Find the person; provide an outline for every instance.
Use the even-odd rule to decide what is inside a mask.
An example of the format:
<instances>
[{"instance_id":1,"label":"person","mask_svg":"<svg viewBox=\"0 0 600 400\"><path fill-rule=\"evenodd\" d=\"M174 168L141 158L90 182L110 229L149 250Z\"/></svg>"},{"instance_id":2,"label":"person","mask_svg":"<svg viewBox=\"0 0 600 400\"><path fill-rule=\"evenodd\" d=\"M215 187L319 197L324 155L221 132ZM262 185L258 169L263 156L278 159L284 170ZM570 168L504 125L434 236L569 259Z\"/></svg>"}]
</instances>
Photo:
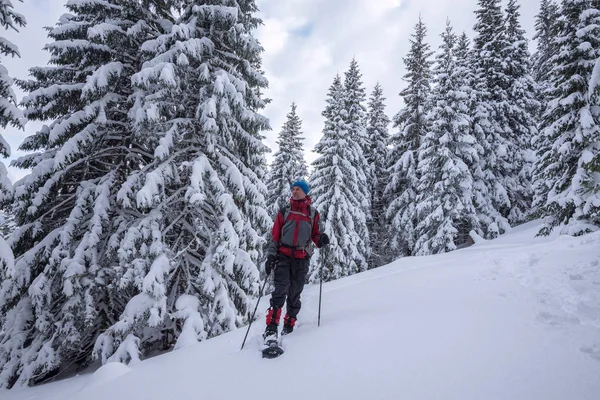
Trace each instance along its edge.
<instances>
[{"instance_id":1,"label":"person","mask_svg":"<svg viewBox=\"0 0 600 400\"><path fill-rule=\"evenodd\" d=\"M267 260L265 265L267 276L274 271L274 288L270 301L270 307L267 312L264 338L277 337L282 308L287 298L287 304L283 327L281 335L286 335L293 331L301 305L300 298L308 271L310 258L313 248L313 243L320 248L329 244L329 237L319 229L319 214L315 207L311 205L311 199L308 195L309 191L309 186L303 179L292 183L292 196L289 203L278 212L272 230L271 240L267 250Z\"/></svg>"}]
</instances>

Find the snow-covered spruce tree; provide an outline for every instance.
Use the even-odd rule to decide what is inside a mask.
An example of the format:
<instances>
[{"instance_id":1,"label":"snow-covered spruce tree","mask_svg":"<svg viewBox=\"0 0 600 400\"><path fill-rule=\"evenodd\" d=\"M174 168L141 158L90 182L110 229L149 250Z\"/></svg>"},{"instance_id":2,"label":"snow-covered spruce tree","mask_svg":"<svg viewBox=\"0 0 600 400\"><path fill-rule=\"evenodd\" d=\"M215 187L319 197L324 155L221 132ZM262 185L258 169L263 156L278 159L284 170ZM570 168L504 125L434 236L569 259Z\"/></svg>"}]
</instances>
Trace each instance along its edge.
<instances>
[{"instance_id":1,"label":"snow-covered spruce tree","mask_svg":"<svg viewBox=\"0 0 600 400\"><path fill-rule=\"evenodd\" d=\"M145 43L142 48L146 61L142 70L132 78L136 88L135 135L146 139L154 160L129 176L119 191L118 198L125 210L120 229L111 239L111 245L118 249L115 290L126 304L117 321L98 337L94 351L103 360L135 361L137 354L170 347L173 343L178 348L232 329L247 322L252 297L258 293L259 262L262 257L263 238L272 221L266 209L267 188L264 184L267 148L262 142L261 130L268 129L268 120L257 112L266 105L259 92L268 83L259 69L262 48L252 34L260 21L253 16L256 11L255 1L181 1L181 8L174 11L180 16L169 32Z\"/></svg>"},{"instance_id":2,"label":"snow-covered spruce tree","mask_svg":"<svg viewBox=\"0 0 600 400\"><path fill-rule=\"evenodd\" d=\"M478 89L478 79L475 69L475 55L471 48L470 41L464 31L458 38L455 51L457 76L459 89L466 95L465 102L469 110L470 128L470 134L477 140L473 145L478 154L479 162L470 165L470 171L473 178L472 190L473 194L473 203L477 211L477 218L479 222L479 229L474 230L481 236L497 234L498 230L497 219L504 220L493 207L486 180L486 176L483 163L481 159L484 153L485 133L490 125L489 114L486 103L481 101L481 93Z\"/></svg>"},{"instance_id":3,"label":"snow-covered spruce tree","mask_svg":"<svg viewBox=\"0 0 600 400\"><path fill-rule=\"evenodd\" d=\"M371 175L370 179L371 195L371 219L368 226L371 245L371 255L369 261L369 268L379 267L387 262L387 225L385 217L385 207L383 195L388 180L387 173L387 163L389 134L388 127L391 122L385 112L385 99L381 85L377 83L368 102L367 125L366 131L369 147L366 157Z\"/></svg>"},{"instance_id":4,"label":"snow-covered spruce tree","mask_svg":"<svg viewBox=\"0 0 600 400\"><path fill-rule=\"evenodd\" d=\"M558 32L558 21L560 13L558 5L552 0L541 0L539 13L535 16L535 33L533 39L536 40L536 51L532 57L532 75L539 87L542 99L546 97L544 94L549 87L550 74L553 67L551 60L556 50L556 44L555 39Z\"/></svg>"},{"instance_id":5,"label":"snow-covered spruce tree","mask_svg":"<svg viewBox=\"0 0 600 400\"><path fill-rule=\"evenodd\" d=\"M434 86L431 97L432 109L427 117L430 121L430 129L422 139L418 154L418 166L417 173L420 177L416 210L418 214L416 232L415 255L435 254L455 250L459 244L464 243L471 230L479 230L477 215L473 200L473 179L470 168L479 161L474 138L471 133L468 98L461 85L465 72L464 68L457 68L455 57L456 37L448 20L436 58Z\"/></svg>"},{"instance_id":6,"label":"snow-covered spruce tree","mask_svg":"<svg viewBox=\"0 0 600 400\"><path fill-rule=\"evenodd\" d=\"M535 28L536 32L533 38L537 40L537 46L536 51L532 57L532 74L536 82L538 90L538 97L540 104L537 135L532 139L532 147L536 154L536 162L551 145L548 138L540 128L542 125L542 117L552 96L551 76L551 72L553 68L553 57L558 48L558 44L556 39L559 33L559 23L560 9L558 5L551 0L541 0L540 10L535 21ZM539 216L546 201L545 195L550 191L545 180L533 178L532 184L534 193L532 205L532 211L534 216Z\"/></svg>"},{"instance_id":7,"label":"snow-covered spruce tree","mask_svg":"<svg viewBox=\"0 0 600 400\"><path fill-rule=\"evenodd\" d=\"M358 193L355 195L360 197L359 201L365 211L367 219L367 224L370 224L371 218L370 206L372 186L371 187L373 173L367 160L370 149L370 145L366 130L366 108L364 104L366 97L366 90L362 81L362 76L357 61L353 58L348 69L345 73L344 84L344 100L346 115L345 120L350 140L356 141L359 145L361 151L357 155L357 167L365 172L367 179L367 185L361 185L357 186ZM367 239L367 260L370 256L370 241ZM365 233L367 238L369 234L368 228Z\"/></svg>"},{"instance_id":8,"label":"snow-covered spruce tree","mask_svg":"<svg viewBox=\"0 0 600 400\"><path fill-rule=\"evenodd\" d=\"M29 94L23 100L25 115L29 120L53 121L23 142L20 148L31 153L14 161L15 166L32 170L31 174L16 184L13 210L18 227L10 240L16 263L4 267L0 291L0 323L5 329L0 338L0 387L33 384L75 367L84 368L92 359L92 350L96 337L115 320L121 299L107 292L113 278L109 239L113 222L121 213L116 203L116 189L130 172L149 160L149 154L132 138L127 113L132 105L131 77L141 66L139 51L142 42L155 34L162 11L148 1L69 0L66 5L70 13L62 15L56 27L47 29L52 42L45 46L51 57L49 66L31 68L32 80L16 82Z\"/></svg>"},{"instance_id":9,"label":"snow-covered spruce tree","mask_svg":"<svg viewBox=\"0 0 600 400\"><path fill-rule=\"evenodd\" d=\"M505 32L508 47L505 48L504 64L504 72L506 79L508 100L504 106L504 114L507 119L510 134L508 138L516 151L512 156L512 164L515 169L516 188L511 197L511 208L508 217L510 223L516 223L524 221L531 212L531 205L533 196L532 181L532 172L535 156L531 143L537 135L537 128L540 103L537 98L538 96L536 84L531 74L531 64L525 32L521 27L519 20L520 14L520 7L515 0L509 0L506 9Z\"/></svg>"},{"instance_id":10,"label":"snow-covered spruce tree","mask_svg":"<svg viewBox=\"0 0 600 400\"><path fill-rule=\"evenodd\" d=\"M548 147L539 150L541 156L536 165L536 180L544 183L536 185L536 195L543 206L542 215L546 216L545 225L539 233L547 236L555 226L563 226L561 233L578 235L597 230L600 225L600 184L597 177L600 172L600 65L598 61L600 45L599 10L592 7L591 0L563 0L559 32L556 38L557 53L551 60L554 67L551 73L551 97L544 114L541 127Z\"/></svg>"},{"instance_id":11,"label":"snow-covered spruce tree","mask_svg":"<svg viewBox=\"0 0 600 400\"><path fill-rule=\"evenodd\" d=\"M9 75L8 71L0 59L0 127L3 131L10 125L17 128L23 128L24 120L22 111L18 108L15 94L12 88L13 84L13 80ZM11 29L16 30L20 27L24 27L26 23L25 18L20 14L14 11L11 1L0 1L0 26L6 30ZM8 178L6 169L3 163L0 162L0 205L10 202L12 198L12 184ZM4 38L0 36L0 56L21 57L17 46ZM11 150L9 145L0 133L0 155L4 157L9 157Z\"/></svg>"},{"instance_id":12,"label":"snow-covered spruce tree","mask_svg":"<svg viewBox=\"0 0 600 400\"><path fill-rule=\"evenodd\" d=\"M365 199L361 195L361 187L367 186L367 176L362 168L363 157L359 143L350 136L346 121L345 92L339 74L328 91L326 108L322 113L325 118L323 136L315 148L318 157L313 163L313 173L311 177L311 197L320 214L323 231L329 235L332 244L321 251L317 251L317 256L312 258L309 276L309 281L313 282L318 281L321 267L324 281L329 281L367 270L368 247L367 219Z\"/></svg>"},{"instance_id":13,"label":"snow-covered spruce tree","mask_svg":"<svg viewBox=\"0 0 600 400\"><path fill-rule=\"evenodd\" d=\"M411 48L407 56L403 58L408 73L403 78L409 84L400 94L404 101L404 107L393 118L394 126L400 130L390 138L391 150L388 170L389 180L384 193L387 206L386 217L389 222L389 235L390 239L389 250L392 259L413 254L415 239L415 228L417 224L416 202L419 177L417 173L417 153L422 139L429 130L428 121L426 117L430 107L429 100L432 75L431 70L432 61L430 59L433 53L425 40L427 29L420 16L410 40Z\"/></svg>"},{"instance_id":14,"label":"snow-covered spruce tree","mask_svg":"<svg viewBox=\"0 0 600 400\"><path fill-rule=\"evenodd\" d=\"M308 170L303 151L302 122L296 112L297 107L295 103L292 103L290 111L279 135L277 142L279 149L275 154L267 176L268 198L267 203L269 212L273 216L283 207L289 203L291 195L291 186L297 179L307 179L308 175Z\"/></svg>"},{"instance_id":15,"label":"snow-covered spruce tree","mask_svg":"<svg viewBox=\"0 0 600 400\"><path fill-rule=\"evenodd\" d=\"M363 84L358 62L353 58L350 64L348 71L345 72L344 87L345 96L346 120L349 136L360 144L364 161L363 167L366 171L369 167L367 160L371 149L368 136L366 130L366 114L367 110L364 104L366 100L366 90ZM370 190L367 186L364 195L368 197Z\"/></svg>"},{"instance_id":16,"label":"snow-covered spruce tree","mask_svg":"<svg viewBox=\"0 0 600 400\"><path fill-rule=\"evenodd\" d=\"M344 86L345 96L345 105L347 112L347 123L350 134L357 140L361 142L361 146L367 153L368 147L369 149L366 132L366 108L364 104L366 97L366 92L362 80L362 75L358 63L354 57L351 61L348 71L345 72Z\"/></svg>"},{"instance_id":17,"label":"snow-covered spruce tree","mask_svg":"<svg viewBox=\"0 0 600 400\"><path fill-rule=\"evenodd\" d=\"M511 199L519 197L520 189L516 177L519 172L514 165L520 165L520 161L513 164L515 156L520 159L520 153L516 143L510 140L512 136L505 111L508 103L508 81L503 68L505 51L509 46L506 38L503 14L498 0L478 0L479 9L475 11L477 22L474 27L476 34L473 44L473 64L476 72L474 84L477 100L472 114L474 133L481 150L480 158L481 178L478 182L484 183L486 188L476 187L476 195L480 214L485 215L482 227L487 238L493 238L510 228L508 218L512 208Z\"/></svg>"}]
</instances>

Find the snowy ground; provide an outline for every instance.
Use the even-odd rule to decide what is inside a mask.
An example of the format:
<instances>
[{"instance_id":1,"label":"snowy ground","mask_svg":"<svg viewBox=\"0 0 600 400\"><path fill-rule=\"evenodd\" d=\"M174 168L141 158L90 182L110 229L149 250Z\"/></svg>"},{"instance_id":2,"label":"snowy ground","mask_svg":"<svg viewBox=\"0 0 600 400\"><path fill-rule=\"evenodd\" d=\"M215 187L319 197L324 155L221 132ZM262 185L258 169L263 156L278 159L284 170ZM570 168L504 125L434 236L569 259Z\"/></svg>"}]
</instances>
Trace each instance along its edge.
<instances>
[{"instance_id":1,"label":"snowy ground","mask_svg":"<svg viewBox=\"0 0 600 400\"><path fill-rule=\"evenodd\" d=\"M534 222L517 228L503 237L444 255L401 259L387 266L324 285L321 327L317 327L318 285L306 286L297 330L284 340L285 354L276 360L261 359L258 340L264 327L263 317L253 325L249 342L243 351L239 350L246 329L241 329L184 349L144 361L132 367L114 363L105 365L96 372L37 387L0 392L1 400L75 399L86 400L242 399L255 400L280 396L287 400L304 399L486 399L544 399L600 400L600 232L577 238L569 237L532 238L539 226ZM263 314L268 305L265 298L259 309Z\"/></svg>"}]
</instances>

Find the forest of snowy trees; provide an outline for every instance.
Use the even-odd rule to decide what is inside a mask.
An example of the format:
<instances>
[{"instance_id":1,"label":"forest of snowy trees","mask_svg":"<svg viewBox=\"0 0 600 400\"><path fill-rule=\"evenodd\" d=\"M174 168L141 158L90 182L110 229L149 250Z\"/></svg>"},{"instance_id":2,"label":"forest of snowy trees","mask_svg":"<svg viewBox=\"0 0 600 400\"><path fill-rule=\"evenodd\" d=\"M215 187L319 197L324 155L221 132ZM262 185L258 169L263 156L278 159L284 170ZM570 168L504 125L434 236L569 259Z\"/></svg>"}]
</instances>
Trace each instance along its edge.
<instances>
[{"instance_id":1,"label":"forest of snowy trees","mask_svg":"<svg viewBox=\"0 0 600 400\"><path fill-rule=\"evenodd\" d=\"M400 257L444 253L469 244L474 235L492 239L518 224L540 217L545 222L540 236L559 228L563 234L580 235L600 229L600 0L542 0L535 24L536 52L529 55L527 33L521 28L518 0L479 0L473 32L455 32L450 21L440 29L441 46L431 49L425 20L418 18L404 59L403 107L387 117L383 85L366 90L358 60L352 59L345 74L334 76L326 95L322 136L314 150L317 157L309 168L304 158L302 120L293 103L277 138L278 149L269 167L263 133L271 127L261 112L268 102L263 93L269 85L261 66L262 48L254 33L261 22L255 0L67 0L67 12L48 32L49 64L32 68L28 80L14 80L1 62L5 56L19 57L19 48L0 36L0 126L22 129L29 120L45 124L18 147L28 153L11 164L30 173L13 184L0 162L0 204L9 222L0 241L0 387L30 385L82 369L94 362L134 362L162 351L179 348L247 324L264 275L263 250L276 212L289 201L292 181L306 179L332 246L311 259L310 281L333 280L383 265ZM6 30L25 26L25 17L15 12L10 1L0 0L0 22ZM11 148L0 134L0 153L8 158ZM27 94L17 102L15 85Z\"/></svg>"}]
</instances>

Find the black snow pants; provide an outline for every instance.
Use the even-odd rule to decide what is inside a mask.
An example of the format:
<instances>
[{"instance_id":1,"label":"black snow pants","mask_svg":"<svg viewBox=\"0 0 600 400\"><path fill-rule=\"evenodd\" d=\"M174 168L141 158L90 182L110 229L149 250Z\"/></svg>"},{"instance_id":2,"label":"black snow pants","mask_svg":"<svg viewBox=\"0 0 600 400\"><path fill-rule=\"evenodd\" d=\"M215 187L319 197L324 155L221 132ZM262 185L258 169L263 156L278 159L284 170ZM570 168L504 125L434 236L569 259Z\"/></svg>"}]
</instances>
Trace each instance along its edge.
<instances>
[{"instance_id":1,"label":"black snow pants","mask_svg":"<svg viewBox=\"0 0 600 400\"><path fill-rule=\"evenodd\" d=\"M282 308L287 297L287 312L291 318L296 318L301 306L300 296L302 292L309 267L309 258L304 258L300 259L288 257L280 253L279 256L276 269L274 271L274 287L270 302L271 307Z\"/></svg>"}]
</instances>

